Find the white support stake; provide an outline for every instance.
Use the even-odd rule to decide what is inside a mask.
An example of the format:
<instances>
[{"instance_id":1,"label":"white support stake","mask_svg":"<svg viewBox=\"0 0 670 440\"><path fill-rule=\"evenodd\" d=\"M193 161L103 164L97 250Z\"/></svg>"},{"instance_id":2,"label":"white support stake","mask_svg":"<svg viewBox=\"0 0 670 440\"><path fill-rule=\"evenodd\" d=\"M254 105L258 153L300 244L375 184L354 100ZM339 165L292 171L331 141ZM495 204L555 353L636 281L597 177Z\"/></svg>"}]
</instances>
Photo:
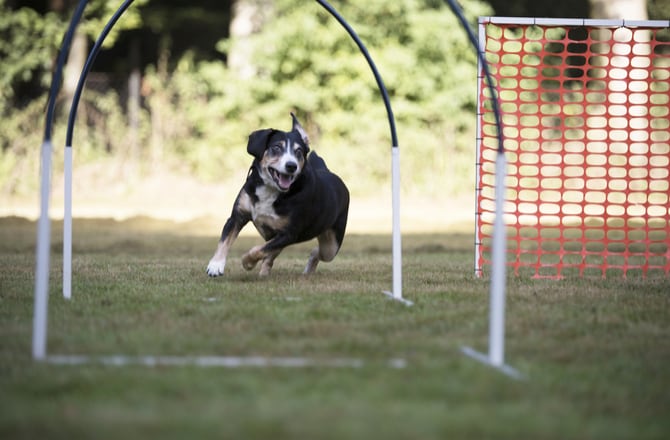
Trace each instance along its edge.
<instances>
[{"instance_id":1,"label":"white support stake","mask_svg":"<svg viewBox=\"0 0 670 440\"><path fill-rule=\"evenodd\" d=\"M40 212L37 234L35 282L35 295L33 325L32 354L34 360L44 360L46 356L47 326L49 274L50 230L49 208L52 150L52 145L50 141L45 140L42 145L41 152Z\"/></svg>"},{"instance_id":2,"label":"white support stake","mask_svg":"<svg viewBox=\"0 0 670 440\"><path fill-rule=\"evenodd\" d=\"M91 365L98 364L107 366L122 367L132 365L137 365L149 367L166 366L184 366L207 367L240 368L256 367L265 368L303 368L318 367L341 368L360 368L366 365L365 360L352 358L327 358L323 359L304 357L222 356L130 356L123 355L103 356L75 355L51 355L46 358L45 362L56 365ZM402 358L394 358L384 362L387 367L397 369L405 369L408 361Z\"/></svg>"},{"instance_id":3,"label":"white support stake","mask_svg":"<svg viewBox=\"0 0 670 440\"><path fill-rule=\"evenodd\" d=\"M392 239L392 254L393 276L393 294L396 299L402 298L401 240L400 223L400 167L399 148L395 145L392 149L392 220L393 224Z\"/></svg>"},{"instance_id":4,"label":"white support stake","mask_svg":"<svg viewBox=\"0 0 670 440\"><path fill-rule=\"evenodd\" d=\"M525 378L521 373L512 367L508 365L504 364L500 365L496 365L491 363L489 356L478 352L469 347L462 347L461 349L462 353L483 364L491 367L498 370L504 374L514 379L519 380L524 380Z\"/></svg>"},{"instance_id":5,"label":"white support stake","mask_svg":"<svg viewBox=\"0 0 670 440\"><path fill-rule=\"evenodd\" d=\"M401 240L400 217L400 167L399 148L393 145L392 150L392 246L392 292L384 291L383 293L392 299L403 303L408 306L412 306L414 303L403 298L402 293L402 251Z\"/></svg>"},{"instance_id":6,"label":"white support stake","mask_svg":"<svg viewBox=\"0 0 670 440\"><path fill-rule=\"evenodd\" d=\"M64 150L64 210L63 233L63 297L68 300L71 299L72 285L71 287L72 273L72 166L72 146L66 146Z\"/></svg>"}]
</instances>

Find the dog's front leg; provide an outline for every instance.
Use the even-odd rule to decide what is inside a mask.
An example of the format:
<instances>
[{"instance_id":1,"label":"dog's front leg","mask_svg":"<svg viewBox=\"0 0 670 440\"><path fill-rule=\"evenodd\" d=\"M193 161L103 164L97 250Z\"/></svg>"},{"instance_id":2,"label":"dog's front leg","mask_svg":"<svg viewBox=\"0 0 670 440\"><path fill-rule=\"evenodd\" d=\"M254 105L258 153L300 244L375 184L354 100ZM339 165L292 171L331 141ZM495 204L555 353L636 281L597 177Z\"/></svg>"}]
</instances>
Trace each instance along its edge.
<instances>
[{"instance_id":1,"label":"dog's front leg","mask_svg":"<svg viewBox=\"0 0 670 440\"><path fill-rule=\"evenodd\" d=\"M242 228L248 221L246 217L240 216L234 213L227 221L224 227L215 253L209 262L206 270L208 275L212 277L223 275L225 268L227 256L233 243L239 234Z\"/></svg>"},{"instance_id":2,"label":"dog's front leg","mask_svg":"<svg viewBox=\"0 0 670 440\"><path fill-rule=\"evenodd\" d=\"M212 277L223 275L224 273L227 257L231 247L239 232L239 228L232 228L228 234L224 232L217 246L215 253L209 262L206 270L208 275ZM230 221L230 219L226 224L227 226ZM224 231L226 231L225 226Z\"/></svg>"},{"instance_id":3,"label":"dog's front leg","mask_svg":"<svg viewBox=\"0 0 670 440\"><path fill-rule=\"evenodd\" d=\"M228 240L219 241L217 248L214 255L210 260L207 266L206 271L209 276L214 277L219 276L224 274L225 267L228 253L232 244L233 239L226 239Z\"/></svg>"}]
</instances>

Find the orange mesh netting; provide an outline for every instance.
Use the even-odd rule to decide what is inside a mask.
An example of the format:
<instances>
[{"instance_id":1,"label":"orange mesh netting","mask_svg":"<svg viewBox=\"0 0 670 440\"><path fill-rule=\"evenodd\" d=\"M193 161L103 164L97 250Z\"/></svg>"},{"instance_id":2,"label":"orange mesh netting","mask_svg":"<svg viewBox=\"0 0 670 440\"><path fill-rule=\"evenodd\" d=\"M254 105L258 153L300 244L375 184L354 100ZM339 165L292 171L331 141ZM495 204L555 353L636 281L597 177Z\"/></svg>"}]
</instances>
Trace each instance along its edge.
<instances>
[{"instance_id":1,"label":"orange mesh netting","mask_svg":"<svg viewBox=\"0 0 670 440\"><path fill-rule=\"evenodd\" d=\"M670 48L668 28L641 27L537 26L495 24L484 21L486 59L490 64L501 106L508 169L506 201L504 208L507 231L507 261L517 275L557 278L567 275L627 276L632 274L669 276L670 270ZM480 275L490 269L494 210L494 167L497 145L495 121L490 94L482 77L480 85L477 207L477 241L476 272Z\"/></svg>"}]
</instances>

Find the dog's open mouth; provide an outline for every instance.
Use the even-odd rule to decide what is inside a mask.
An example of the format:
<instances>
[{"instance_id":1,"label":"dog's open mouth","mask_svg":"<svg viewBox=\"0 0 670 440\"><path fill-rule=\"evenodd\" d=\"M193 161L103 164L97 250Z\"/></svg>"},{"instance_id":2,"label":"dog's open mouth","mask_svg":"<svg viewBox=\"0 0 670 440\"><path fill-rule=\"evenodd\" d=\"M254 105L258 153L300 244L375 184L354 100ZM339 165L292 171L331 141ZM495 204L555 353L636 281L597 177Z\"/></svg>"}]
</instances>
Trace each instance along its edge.
<instances>
[{"instance_id":1,"label":"dog's open mouth","mask_svg":"<svg viewBox=\"0 0 670 440\"><path fill-rule=\"evenodd\" d=\"M288 174L282 173L272 167L268 167L269 173L281 191L285 191L289 189L295 178L297 174Z\"/></svg>"}]
</instances>

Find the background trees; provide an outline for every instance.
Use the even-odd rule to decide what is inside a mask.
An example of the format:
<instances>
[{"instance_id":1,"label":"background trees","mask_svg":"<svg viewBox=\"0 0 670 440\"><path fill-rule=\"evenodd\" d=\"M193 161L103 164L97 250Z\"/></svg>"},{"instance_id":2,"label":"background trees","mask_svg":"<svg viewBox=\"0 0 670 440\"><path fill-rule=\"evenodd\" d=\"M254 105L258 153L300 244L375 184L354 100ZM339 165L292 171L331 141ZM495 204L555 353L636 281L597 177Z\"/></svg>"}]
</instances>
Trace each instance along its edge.
<instances>
[{"instance_id":1,"label":"background trees","mask_svg":"<svg viewBox=\"0 0 670 440\"><path fill-rule=\"evenodd\" d=\"M240 164L248 162L243 146L249 132L262 126L288 126L288 111L296 111L310 132L317 148L325 153L344 178L371 192L389 176L385 152L390 144L385 112L369 68L348 36L332 18L314 2L287 0L198 0L137 0L115 28L92 70L79 111L76 130L77 160L81 165L106 159L124 172L145 173L161 169L175 170L205 180L239 179ZM424 193L469 191L472 185L476 66L474 55L456 21L441 0L372 0L365 2L333 2L366 43L380 69L393 101L403 156L403 185ZM36 167L42 114L53 59L75 0L0 0L0 193L13 194L32 191ZM460 1L473 24L478 15L586 16L591 6L587 0L546 3L527 0L464 0ZM104 0L92 0L70 56L69 77L76 78L90 45L119 2ZM647 0L651 18L670 13L663 0ZM63 116L57 118L55 141L63 130ZM62 104L69 102L66 79ZM449 176L446 182L434 176Z\"/></svg>"}]
</instances>

